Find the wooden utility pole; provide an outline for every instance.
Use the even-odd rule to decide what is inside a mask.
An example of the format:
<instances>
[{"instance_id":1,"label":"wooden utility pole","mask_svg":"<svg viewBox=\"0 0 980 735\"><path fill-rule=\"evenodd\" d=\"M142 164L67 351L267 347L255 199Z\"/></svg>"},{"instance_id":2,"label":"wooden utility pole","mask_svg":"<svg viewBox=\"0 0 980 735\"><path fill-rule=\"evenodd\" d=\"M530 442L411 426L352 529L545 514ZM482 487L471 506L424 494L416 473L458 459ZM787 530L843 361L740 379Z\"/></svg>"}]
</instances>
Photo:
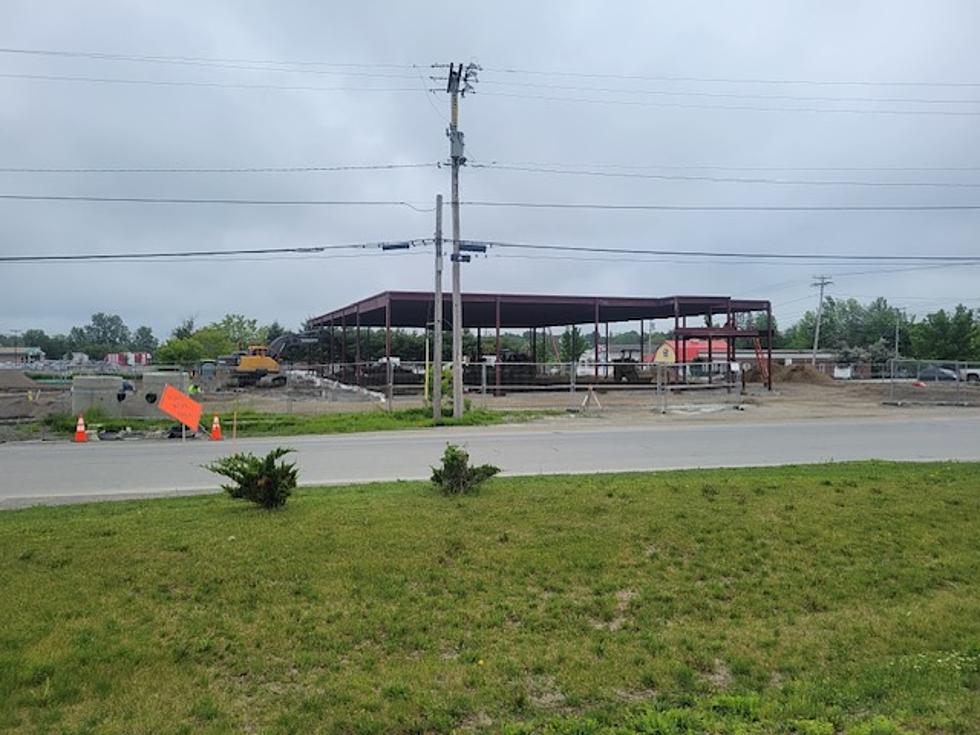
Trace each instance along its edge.
<instances>
[{"instance_id":1,"label":"wooden utility pole","mask_svg":"<svg viewBox=\"0 0 980 735\"><path fill-rule=\"evenodd\" d=\"M811 366L815 367L821 326L825 287L833 283L828 276L825 275L815 276L816 281L810 285L813 287L819 287L819 300L817 309L813 349L811 359Z\"/></svg>"},{"instance_id":2,"label":"wooden utility pole","mask_svg":"<svg viewBox=\"0 0 980 735\"><path fill-rule=\"evenodd\" d=\"M462 62L458 66L450 63L446 92L450 94L451 109L450 124L447 134L450 142L452 230L453 246L452 259L452 350L453 416L459 419L463 414L463 380L462 335L463 321L460 276L460 263L468 261L471 256L461 254L459 199L459 169L465 162L463 133L458 129L459 97L474 91L472 86L477 80L478 65L471 63L464 68Z\"/></svg>"}]
</instances>

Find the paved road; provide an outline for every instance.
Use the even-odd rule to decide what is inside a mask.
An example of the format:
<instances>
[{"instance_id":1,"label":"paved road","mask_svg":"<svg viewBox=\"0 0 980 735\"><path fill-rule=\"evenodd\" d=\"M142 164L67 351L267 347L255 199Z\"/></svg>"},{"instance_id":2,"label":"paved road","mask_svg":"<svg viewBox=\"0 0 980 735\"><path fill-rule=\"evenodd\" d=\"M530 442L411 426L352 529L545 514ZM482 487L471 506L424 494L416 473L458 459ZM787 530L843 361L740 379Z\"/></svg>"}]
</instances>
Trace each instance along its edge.
<instances>
[{"instance_id":1,"label":"paved road","mask_svg":"<svg viewBox=\"0 0 980 735\"><path fill-rule=\"evenodd\" d=\"M331 484L380 480L426 478L448 439L466 445L475 461L496 463L508 474L561 473L784 464L867 459L919 460L980 460L980 416L942 418L905 416L901 418L794 422L739 423L712 422L664 425L616 426L562 424L428 430L335 436L308 436L283 439L243 439L216 443L198 440L182 442L18 443L0 445L0 507L119 497L171 495L215 489L217 480L200 465L235 449L263 452L281 443L297 449L303 484Z\"/></svg>"}]
</instances>

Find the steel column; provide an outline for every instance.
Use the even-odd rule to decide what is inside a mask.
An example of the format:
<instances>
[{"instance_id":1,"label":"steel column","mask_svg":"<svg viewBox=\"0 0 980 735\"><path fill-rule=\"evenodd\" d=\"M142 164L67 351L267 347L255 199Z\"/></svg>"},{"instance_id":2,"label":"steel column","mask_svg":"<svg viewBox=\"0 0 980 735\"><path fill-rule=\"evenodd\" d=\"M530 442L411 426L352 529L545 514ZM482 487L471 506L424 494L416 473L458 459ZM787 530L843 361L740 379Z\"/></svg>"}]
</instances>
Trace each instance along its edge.
<instances>
[{"instance_id":1,"label":"steel column","mask_svg":"<svg viewBox=\"0 0 980 735\"><path fill-rule=\"evenodd\" d=\"M674 326L675 336L674 340L675 358L675 365L680 365L682 361L681 349L679 332L680 324L679 304L676 298L674 300ZM679 372L674 374L679 382Z\"/></svg>"},{"instance_id":2,"label":"steel column","mask_svg":"<svg viewBox=\"0 0 980 735\"><path fill-rule=\"evenodd\" d=\"M361 339L360 306L358 304L355 317L355 374L356 378L355 382L359 387L362 383L362 368Z\"/></svg>"},{"instance_id":3,"label":"steel column","mask_svg":"<svg viewBox=\"0 0 980 735\"><path fill-rule=\"evenodd\" d=\"M605 351L606 357L604 370L604 374L607 379L609 376L609 369L608 365L611 361L610 350L610 333L609 322L605 321Z\"/></svg>"},{"instance_id":4,"label":"steel column","mask_svg":"<svg viewBox=\"0 0 980 735\"><path fill-rule=\"evenodd\" d=\"M713 381L713 339L709 333L708 342L708 361L709 365L708 370L708 382L710 385ZM709 328L713 327L712 311L709 306L707 317L707 325Z\"/></svg>"},{"instance_id":5,"label":"steel column","mask_svg":"<svg viewBox=\"0 0 980 735\"><path fill-rule=\"evenodd\" d=\"M347 363L347 337L346 314L342 314L341 319L342 343L342 362L345 366Z\"/></svg>"},{"instance_id":6,"label":"steel column","mask_svg":"<svg viewBox=\"0 0 980 735\"><path fill-rule=\"evenodd\" d=\"M495 304L495 338L496 342L495 347L496 356L495 365L495 385L499 392L501 381L501 358L502 354L501 349L501 302L498 295Z\"/></svg>"},{"instance_id":7,"label":"steel column","mask_svg":"<svg viewBox=\"0 0 980 735\"><path fill-rule=\"evenodd\" d=\"M771 302L767 307L766 311L767 315L767 387L768 391L772 392L772 349L773 335L772 312Z\"/></svg>"},{"instance_id":8,"label":"steel column","mask_svg":"<svg viewBox=\"0 0 980 735\"><path fill-rule=\"evenodd\" d=\"M599 343L600 335L599 331L600 313L599 301L595 298L594 315L594 378L598 379L599 353ZM572 336L574 337L574 332Z\"/></svg>"}]
</instances>

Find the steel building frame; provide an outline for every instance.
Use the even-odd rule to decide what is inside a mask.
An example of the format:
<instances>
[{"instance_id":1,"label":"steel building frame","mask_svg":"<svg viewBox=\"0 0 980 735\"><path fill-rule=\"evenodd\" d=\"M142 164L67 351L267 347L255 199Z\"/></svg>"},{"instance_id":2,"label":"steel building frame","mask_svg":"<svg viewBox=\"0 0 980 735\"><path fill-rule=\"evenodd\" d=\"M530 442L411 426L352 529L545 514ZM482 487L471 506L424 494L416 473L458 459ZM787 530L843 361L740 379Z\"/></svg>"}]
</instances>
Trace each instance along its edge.
<instances>
[{"instance_id":1,"label":"steel building frame","mask_svg":"<svg viewBox=\"0 0 980 735\"><path fill-rule=\"evenodd\" d=\"M649 320L673 318L675 356L684 355L683 345L689 338L708 339L709 362L713 361L712 339L724 339L727 345L726 361L735 361L735 340L739 338L761 338L765 342L767 389L772 389L772 309L770 301L738 299L727 296L617 297L489 293L463 293L462 297L463 309L463 327L477 330L478 345L484 328L494 329L498 367L501 359L501 329L532 329L531 345L535 363L537 359L537 329L586 324L594 324L596 375L598 374L600 325L606 325L607 357L609 340L608 324L613 323L641 321ZM386 291L310 319L307 324L308 329L330 329L331 340L338 326L343 333L341 362L346 362L347 328L354 327L356 360L360 361L360 327L385 327L385 358L391 358L391 327L426 329L431 326L434 310L434 294L430 291ZM766 313L766 329L738 327L737 315ZM443 294L444 314L451 314L451 294ZM689 317L703 317L705 326L688 326ZM716 318L722 322L715 327Z\"/></svg>"}]
</instances>

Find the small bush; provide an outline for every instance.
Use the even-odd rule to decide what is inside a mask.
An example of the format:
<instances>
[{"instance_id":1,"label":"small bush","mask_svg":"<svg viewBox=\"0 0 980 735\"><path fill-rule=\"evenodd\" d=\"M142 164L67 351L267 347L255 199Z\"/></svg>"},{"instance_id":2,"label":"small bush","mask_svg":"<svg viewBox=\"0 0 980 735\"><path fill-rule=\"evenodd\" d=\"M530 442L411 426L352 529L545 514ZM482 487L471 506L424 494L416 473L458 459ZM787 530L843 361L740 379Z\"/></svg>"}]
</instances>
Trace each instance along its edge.
<instances>
[{"instance_id":1,"label":"small bush","mask_svg":"<svg viewBox=\"0 0 980 735\"><path fill-rule=\"evenodd\" d=\"M487 464L474 467L469 467L469 454L457 445L447 444L442 459L442 467L433 467L432 482L446 495L454 495L465 494L474 490L479 484L500 472L498 467Z\"/></svg>"},{"instance_id":2,"label":"small bush","mask_svg":"<svg viewBox=\"0 0 980 735\"><path fill-rule=\"evenodd\" d=\"M250 453L237 453L220 459L205 466L210 471L230 479L235 483L221 486L231 497L249 500L266 509L273 509L285 505L288 497L296 486L298 473L295 463L277 462L280 458L295 450L279 447L269 452L263 459Z\"/></svg>"}]
</instances>

